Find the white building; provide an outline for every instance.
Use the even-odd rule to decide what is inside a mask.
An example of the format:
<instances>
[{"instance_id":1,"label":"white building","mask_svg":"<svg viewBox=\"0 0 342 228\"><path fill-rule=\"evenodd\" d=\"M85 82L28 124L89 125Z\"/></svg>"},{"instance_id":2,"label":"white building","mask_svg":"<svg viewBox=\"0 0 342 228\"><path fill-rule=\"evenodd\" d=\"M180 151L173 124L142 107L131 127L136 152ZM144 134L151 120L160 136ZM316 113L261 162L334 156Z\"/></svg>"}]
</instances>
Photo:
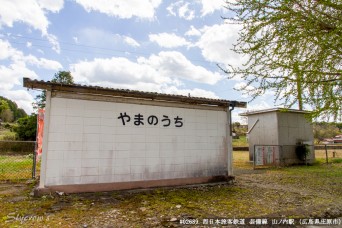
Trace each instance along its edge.
<instances>
[{"instance_id":1,"label":"white building","mask_svg":"<svg viewBox=\"0 0 342 228\"><path fill-rule=\"evenodd\" d=\"M24 78L24 86L31 89L47 89L46 96L45 121L39 191L87 192L137 188L191 184L227 180L232 176L232 138L230 133L231 111L234 107L246 107L246 103L233 101L191 97L87 86L62 84L32 80Z\"/></svg>"},{"instance_id":2,"label":"white building","mask_svg":"<svg viewBox=\"0 0 342 228\"><path fill-rule=\"evenodd\" d=\"M314 162L314 149L313 144L314 140L313 133L313 129L311 124L305 117L306 111L303 111L291 109L285 110L278 108L273 109L268 109L244 113L239 115L248 116L248 133L247 133L249 145L250 161L253 161L253 156L256 145L261 146L271 146L268 148L264 147L264 148L273 150L275 154L271 156L275 163L291 164L303 162L297 158L295 151L297 143L309 144L310 153L307 157L307 162L311 163Z\"/></svg>"}]
</instances>

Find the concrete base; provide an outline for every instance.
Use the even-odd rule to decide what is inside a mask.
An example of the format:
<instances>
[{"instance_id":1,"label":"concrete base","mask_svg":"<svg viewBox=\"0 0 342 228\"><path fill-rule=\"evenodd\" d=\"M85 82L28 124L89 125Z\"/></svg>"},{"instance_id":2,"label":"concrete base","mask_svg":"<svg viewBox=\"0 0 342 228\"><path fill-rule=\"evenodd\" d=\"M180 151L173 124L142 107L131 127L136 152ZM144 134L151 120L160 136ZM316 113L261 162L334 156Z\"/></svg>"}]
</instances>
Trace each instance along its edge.
<instances>
[{"instance_id":1,"label":"concrete base","mask_svg":"<svg viewBox=\"0 0 342 228\"><path fill-rule=\"evenodd\" d=\"M106 183L88 184L65 185L53 186L47 186L44 188L36 188L34 191L34 195L37 196L58 192L70 193L93 192L109 191L118 190L139 189L143 189L155 187L161 187L178 186L198 184L220 182L228 182L234 180L234 176L210 176L212 177L188 178L169 179L161 180L137 181L133 182Z\"/></svg>"}]
</instances>

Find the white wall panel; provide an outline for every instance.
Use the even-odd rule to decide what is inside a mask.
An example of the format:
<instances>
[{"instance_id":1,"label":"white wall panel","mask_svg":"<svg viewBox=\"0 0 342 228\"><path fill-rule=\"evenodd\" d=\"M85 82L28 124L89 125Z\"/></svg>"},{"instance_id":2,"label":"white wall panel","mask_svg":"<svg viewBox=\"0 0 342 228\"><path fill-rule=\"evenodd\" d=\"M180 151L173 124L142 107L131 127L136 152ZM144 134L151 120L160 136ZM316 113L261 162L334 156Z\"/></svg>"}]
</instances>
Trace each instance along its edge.
<instances>
[{"instance_id":1,"label":"white wall panel","mask_svg":"<svg viewBox=\"0 0 342 228\"><path fill-rule=\"evenodd\" d=\"M200 177L206 176L227 175L227 162L226 135L227 113L223 111L142 105L96 101L67 99L53 97L51 101L51 110L47 157L46 185L86 184L151 180L164 179ZM130 115L130 121L125 120L125 126L119 117L120 113ZM137 124L139 113L143 118L141 126ZM183 126L175 127L181 123L176 123L176 118L182 122ZM154 120L151 124L147 122ZM164 117L168 116L169 121Z\"/></svg>"}]
</instances>

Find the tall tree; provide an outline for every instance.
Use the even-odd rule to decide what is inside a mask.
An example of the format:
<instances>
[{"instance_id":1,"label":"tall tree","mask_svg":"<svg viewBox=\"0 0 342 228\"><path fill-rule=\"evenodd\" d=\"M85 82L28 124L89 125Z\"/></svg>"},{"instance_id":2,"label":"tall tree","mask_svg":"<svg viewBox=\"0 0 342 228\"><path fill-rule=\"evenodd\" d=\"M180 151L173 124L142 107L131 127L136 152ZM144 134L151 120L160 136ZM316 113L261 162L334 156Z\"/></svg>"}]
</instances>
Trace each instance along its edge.
<instances>
[{"instance_id":1,"label":"tall tree","mask_svg":"<svg viewBox=\"0 0 342 228\"><path fill-rule=\"evenodd\" d=\"M51 82L56 83L70 84L74 84L74 82L73 77L69 71L59 71L57 74L56 72ZM33 104L34 109L43 108L45 108L46 98L46 92L45 90L40 94L35 97L36 103Z\"/></svg>"},{"instance_id":2,"label":"tall tree","mask_svg":"<svg viewBox=\"0 0 342 228\"><path fill-rule=\"evenodd\" d=\"M13 122L14 118L13 112L9 109L4 110L2 111L0 116L3 121L6 122Z\"/></svg>"},{"instance_id":3,"label":"tall tree","mask_svg":"<svg viewBox=\"0 0 342 228\"><path fill-rule=\"evenodd\" d=\"M246 81L246 85L241 90L254 86L253 99L269 90L274 90L277 100L282 100L282 104L286 107L291 107L297 103L302 110L304 103L313 107L312 117L323 116L332 116L341 120L342 94L342 7L341 0L247 0L231 1L227 0L226 8L232 13L230 17L225 18L230 23L241 24L239 38L234 46L234 51L248 57L247 61L241 66L220 66L229 74L228 78L240 77Z\"/></svg>"},{"instance_id":4,"label":"tall tree","mask_svg":"<svg viewBox=\"0 0 342 228\"><path fill-rule=\"evenodd\" d=\"M0 96L0 114L1 116L1 112L7 109L9 109L10 110L5 112L8 112L4 115L9 116L13 115L12 116L12 119L15 121L20 118L27 116L26 112L23 109L19 108L18 108L17 104L13 101L4 97ZM4 107L3 104L6 104ZM12 114L9 113L12 112ZM4 108L5 107L7 108Z\"/></svg>"},{"instance_id":5,"label":"tall tree","mask_svg":"<svg viewBox=\"0 0 342 228\"><path fill-rule=\"evenodd\" d=\"M14 118L13 111L12 111L10 106L7 100L3 99L2 100L0 96L0 118L1 118L3 122L13 122Z\"/></svg>"}]
</instances>

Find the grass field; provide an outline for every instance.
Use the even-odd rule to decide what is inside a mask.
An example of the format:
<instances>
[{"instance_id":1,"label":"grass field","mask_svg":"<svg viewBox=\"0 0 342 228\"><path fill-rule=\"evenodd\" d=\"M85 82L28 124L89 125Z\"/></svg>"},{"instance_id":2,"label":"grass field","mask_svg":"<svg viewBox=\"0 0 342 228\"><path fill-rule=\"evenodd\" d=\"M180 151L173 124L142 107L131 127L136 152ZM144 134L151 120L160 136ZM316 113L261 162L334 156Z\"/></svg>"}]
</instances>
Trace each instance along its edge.
<instances>
[{"instance_id":1,"label":"grass field","mask_svg":"<svg viewBox=\"0 0 342 228\"><path fill-rule=\"evenodd\" d=\"M0 155L0 181L5 180L28 179L32 177L32 170L33 160L31 155L24 155L12 156L8 155L4 156L5 155ZM248 169L252 169L251 163L248 161L249 157L248 152L242 151L235 151L234 154L234 166L237 168ZM328 163L342 163L342 150L328 150ZM316 163L326 163L326 154L324 150L315 150ZM239 141L244 142L245 138L240 138ZM39 165L37 167L39 170Z\"/></svg>"},{"instance_id":2,"label":"grass field","mask_svg":"<svg viewBox=\"0 0 342 228\"><path fill-rule=\"evenodd\" d=\"M235 167L247 168L250 167L251 163L247 161L249 161L249 152L247 151L234 151L234 160L233 160ZM328 150L328 162L331 163L342 163L342 149L337 149L333 150ZM315 150L315 157L316 163L326 163L326 154L325 150Z\"/></svg>"},{"instance_id":3,"label":"grass field","mask_svg":"<svg viewBox=\"0 0 342 228\"><path fill-rule=\"evenodd\" d=\"M7 156L0 155L0 181L9 180L27 179L32 178L32 170L33 160L32 155L15 155L17 156L11 155L5 155Z\"/></svg>"},{"instance_id":4,"label":"grass field","mask_svg":"<svg viewBox=\"0 0 342 228\"><path fill-rule=\"evenodd\" d=\"M3 127L0 127L0 140L15 140L16 137L16 133L15 132L11 132L11 131Z\"/></svg>"},{"instance_id":5,"label":"grass field","mask_svg":"<svg viewBox=\"0 0 342 228\"><path fill-rule=\"evenodd\" d=\"M248 161L248 152L234 152L234 170L238 169L250 171L236 175L235 184L203 185L181 188L158 188L145 191L119 191L92 193L59 195L53 193L44 197L34 198L29 194L35 183L10 184L0 185L0 226L9 227L57 227L166 227L178 227L181 219L196 219L200 222L206 218L305 218L337 218L342 216L342 163L336 163L324 164L324 158L318 158L318 162L310 166L274 167L255 171ZM24 218L34 218L29 220Z\"/></svg>"},{"instance_id":6,"label":"grass field","mask_svg":"<svg viewBox=\"0 0 342 228\"><path fill-rule=\"evenodd\" d=\"M248 147L248 143L246 137L247 136L240 136L239 139L233 139L233 147Z\"/></svg>"},{"instance_id":7,"label":"grass field","mask_svg":"<svg viewBox=\"0 0 342 228\"><path fill-rule=\"evenodd\" d=\"M337 163L342 163L342 149L338 149L340 150L328 150L328 162ZM323 150L315 150L315 157L317 162L325 163L326 161L326 152Z\"/></svg>"}]
</instances>

